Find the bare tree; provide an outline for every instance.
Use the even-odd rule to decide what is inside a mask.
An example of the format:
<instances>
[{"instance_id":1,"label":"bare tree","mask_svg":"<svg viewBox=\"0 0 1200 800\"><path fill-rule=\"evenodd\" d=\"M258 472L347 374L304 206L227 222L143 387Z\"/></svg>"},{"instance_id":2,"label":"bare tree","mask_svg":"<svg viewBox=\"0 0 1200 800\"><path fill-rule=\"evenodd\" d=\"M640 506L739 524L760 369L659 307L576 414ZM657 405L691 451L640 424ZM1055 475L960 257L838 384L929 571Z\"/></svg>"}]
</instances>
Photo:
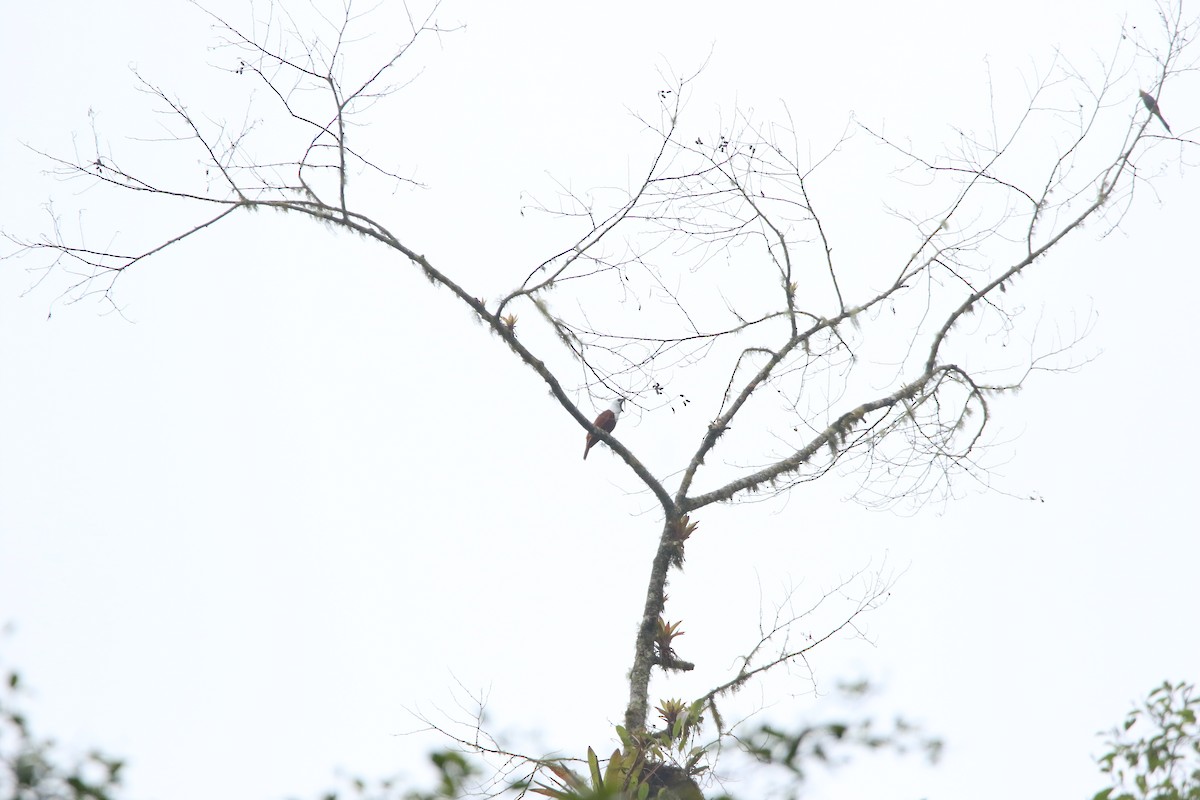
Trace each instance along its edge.
<instances>
[{"instance_id":1,"label":"bare tree","mask_svg":"<svg viewBox=\"0 0 1200 800\"><path fill-rule=\"evenodd\" d=\"M43 239L12 238L24 255L47 256L45 271L71 275L66 298L111 297L120 276L239 213L280 210L355 233L395 252L470 309L548 389L560 408L622 459L659 511L661 527L633 652L617 775L627 785L654 772L687 782L701 767L702 750L688 750L702 713L714 721L718 739L731 730L720 715L719 701L755 677L796 661L886 597L888 582L876 575L865 583L843 620L816 638L791 638L796 615L781 614L741 658L738 674L692 702L666 701L657 708L666 728L651 731L651 674L693 669L674 647L680 624L666 617L668 575L681 567L700 512L710 505L778 495L840 469L856 475L861 502L882 506L945 499L959 481L987 481L985 453L995 398L1021 389L1032 373L1078 367L1070 349L1079 336L1046 339L1020 327L1021 277L1087 224L1104 234L1117 226L1151 176L1143 163L1162 163L1165 142L1179 155L1196 141L1155 128L1158 102L1187 70L1193 29L1178 6L1162 11L1163 35L1159 48L1124 33L1112 56L1093 70L1077 69L1061 55L1031 89L1024 114L981 133L962 132L947 151L928 153L856 121L818 158L807 156L785 107L780 121L762 122L738 111L706 135L683 134L687 99L699 74L667 79L641 123L656 141L631 187L578 193L561 184L553 201L531 201L524 211L563 218L573 235L537 265L503 265L512 278L509 292L485 299L427 252L436 244L395 233L356 201L356 187L372 178L397 185L411 180L355 146L363 116L412 77L411 54L418 43L454 30L437 22L438 8L410 20L407 38L375 67L354 74L348 55L362 21L349 2L316 38L276 6L249 31L211 15L225 69L244 76L270 99L272 152L256 150L255 125L232 128L211 121L140 75L141 86L170 118L175 139L199 165L184 173L127 168L96 141L95 151L69 158L46 154L61 177L183 203L200 217L134 252L93 249L67 239L58 225ZM826 209L855 205L828 170L854 152L888 160L895 179L920 186L920 211L890 211L907 229L911 246L887 263L860 263L848 243L872 233ZM648 465L614 433L597 427L576 400L580 394L625 398L644 414L695 401L711 409L711 420L673 464ZM1127 77L1133 63L1154 63L1156 78L1145 103ZM634 319L623 308L652 301L666 310ZM559 766L560 792L582 790ZM685 397L674 386L703 387L704 397Z\"/></svg>"}]
</instances>

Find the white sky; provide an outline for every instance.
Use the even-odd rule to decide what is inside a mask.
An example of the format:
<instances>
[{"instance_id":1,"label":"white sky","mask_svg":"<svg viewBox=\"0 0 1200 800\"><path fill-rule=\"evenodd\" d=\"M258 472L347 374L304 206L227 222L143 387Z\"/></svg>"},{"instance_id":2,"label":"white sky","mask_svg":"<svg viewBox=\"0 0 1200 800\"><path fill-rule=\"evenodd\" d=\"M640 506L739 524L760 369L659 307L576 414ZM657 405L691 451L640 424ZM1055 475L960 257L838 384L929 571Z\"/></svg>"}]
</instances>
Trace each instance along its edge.
<instances>
[{"instance_id":1,"label":"white sky","mask_svg":"<svg viewBox=\"0 0 1200 800\"><path fill-rule=\"evenodd\" d=\"M89 302L63 305L61 276L22 296L36 278L9 261L0 272L0 620L17 624L0 653L37 688L30 715L41 733L128 757L132 798L314 797L338 770L423 777L420 755L442 743L435 735L398 736L421 727L411 712L459 717L460 685L489 692L493 729L559 752L608 749L627 696L624 679L659 523L623 465L602 449L581 463L582 434L528 372L458 306L392 254L299 220L260 215L239 219L124 276L117 288L125 319ZM816 784L820 795L1000 799L1036 786L1038 796L1087 797L1099 787L1096 737L1160 680L1200 678L1197 637L1194 392L1197 181L1171 168L1107 239L1085 229L1020 285L1030 309L1067 329L1097 315L1080 356L1099 355L1078 374L1040 377L1003 409L994 461L997 485L1032 502L961 486L963 498L904 518L846 502L853 481L819 480L781 502L706 509L684 573L671 579L669 617L684 619L681 655L700 664L696 674L653 688L654 696L693 696L724 679L756 629L758 609L793 584L806 599L869 564L900 576L887 605L866 620L870 641L836 638L812 658L821 691L866 676L884 690L861 714L905 714L948 743L941 766L867 759ZM705 131L736 105L776 119L785 100L815 153L831 147L851 115L928 146L987 123L987 69L1004 92L1019 93L1059 47L1081 66L1114 52L1122 24L1154 30L1152 4L1021 2L976 2L824 4L608 3L585 14L564 3L447 2L440 19L469 26L414 54L425 72L409 90L375 111L368 134L431 189L380 195L374 211L448 272L490 297L565 243L563 231L518 214L524 192L553 197L552 177L576 187L623 184L649 154L629 110L651 113L662 67L688 73L714 51L688 113ZM51 181L24 143L69 155L72 131L86 144L90 108L114 149L170 163L171 148L131 138L162 135L148 98L136 92L129 65L199 110L237 120L245 82L205 66L219 61L205 18L185 3L51 1L16 5L0 33L2 228L40 233L50 197L72 231L81 207L90 244L124 246L189 215ZM687 440L710 419L713 400L626 417L617 433L636 452ZM743 693L744 708L770 704L773 720L836 715L802 677ZM1195 83L1161 103L1177 135L1194 127ZM1135 111L1137 88L1154 78L1143 61L1120 81ZM880 212L849 178L841 202ZM213 7L237 20L247 5L225 0ZM377 40L383 44L391 17L380 11ZM846 235L873 239L843 217Z\"/></svg>"}]
</instances>

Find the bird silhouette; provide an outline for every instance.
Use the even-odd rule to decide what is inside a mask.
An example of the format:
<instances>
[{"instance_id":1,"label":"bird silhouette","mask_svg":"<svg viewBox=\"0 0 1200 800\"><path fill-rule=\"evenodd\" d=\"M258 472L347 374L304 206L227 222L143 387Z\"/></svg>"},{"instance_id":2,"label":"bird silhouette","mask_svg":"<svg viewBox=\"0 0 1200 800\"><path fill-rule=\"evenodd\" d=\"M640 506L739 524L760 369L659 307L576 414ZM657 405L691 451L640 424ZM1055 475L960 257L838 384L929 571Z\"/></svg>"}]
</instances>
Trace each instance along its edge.
<instances>
[{"instance_id":1,"label":"bird silhouette","mask_svg":"<svg viewBox=\"0 0 1200 800\"><path fill-rule=\"evenodd\" d=\"M1171 129L1163 117L1159 109L1156 99L1151 95L1143 90L1139 90L1141 98L1144 104L1153 116L1157 117L1169 134L1171 133Z\"/></svg>"}]
</instances>

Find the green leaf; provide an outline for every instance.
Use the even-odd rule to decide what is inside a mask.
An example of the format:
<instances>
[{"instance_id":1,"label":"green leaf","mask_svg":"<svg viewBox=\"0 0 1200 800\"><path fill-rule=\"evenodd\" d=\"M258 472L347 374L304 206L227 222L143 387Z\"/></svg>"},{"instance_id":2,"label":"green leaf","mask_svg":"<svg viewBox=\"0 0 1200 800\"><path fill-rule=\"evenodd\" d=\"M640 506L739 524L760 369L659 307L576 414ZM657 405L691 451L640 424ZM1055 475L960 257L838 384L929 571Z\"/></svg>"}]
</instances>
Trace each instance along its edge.
<instances>
[{"instance_id":1,"label":"green leaf","mask_svg":"<svg viewBox=\"0 0 1200 800\"><path fill-rule=\"evenodd\" d=\"M616 732L622 745L623 749L628 750L632 749L632 739L625 727L618 725L616 728Z\"/></svg>"},{"instance_id":2,"label":"green leaf","mask_svg":"<svg viewBox=\"0 0 1200 800\"><path fill-rule=\"evenodd\" d=\"M598 759L593 749L589 745L588 752L588 764L592 779L594 789L599 790L605 785L599 768Z\"/></svg>"},{"instance_id":3,"label":"green leaf","mask_svg":"<svg viewBox=\"0 0 1200 800\"><path fill-rule=\"evenodd\" d=\"M621 788L623 762L620 750L615 749L612 754L608 762L603 779L603 786L610 788Z\"/></svg>"}]
</instances>

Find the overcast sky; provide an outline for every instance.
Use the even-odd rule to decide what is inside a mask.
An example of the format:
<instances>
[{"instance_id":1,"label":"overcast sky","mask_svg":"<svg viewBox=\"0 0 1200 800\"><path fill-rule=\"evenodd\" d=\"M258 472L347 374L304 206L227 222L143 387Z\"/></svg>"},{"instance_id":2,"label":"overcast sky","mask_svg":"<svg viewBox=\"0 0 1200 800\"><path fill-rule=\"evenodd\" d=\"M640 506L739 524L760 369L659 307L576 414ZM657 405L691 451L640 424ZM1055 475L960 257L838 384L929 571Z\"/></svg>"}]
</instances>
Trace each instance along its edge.
<instances>
[{"instance_id":1,"label":"overcast sky","mask_svg":"<svg viewBox=\"0 0 1200 800\"><path fill-rule=\"evenodd\" d=\"M601 448L581 463L582 433L524 367L460 306L390 252L297 218L244 215L135 269L117 283L118 314L99 302L63 303L66 276L25 271L38 261L5 261L0 272L0 620L15 624L0 653L36 689L29 715L41 733L129 758L129 795L137 800L311 797L331 784L334 770L425 779L420 755L445 741L423 733L419 715L450 723L483 691L494 731L537 753L609 749L628 694L624 681L659 523L622 462ZM1019 396L1003 400L989 458L996 492L963 481L954 500L900 513L867 510L850 500L854 475L806 484L783 501L705 509L684 573L671 579L671 617L684 619L681 653L698 671L652 688L652 697L695 696L728 677L756 632L759 615L795 586L800 606L862 569L896 579L887 603L863 621L863 636L837 636L812 656L817 693L805 672L742 692L738 708L798 722L847 712L828 693L841 680L871 679L881 693L848 713L913 719L948 743L941 765L871 759L816 780L817 795L916 798L1088 797L1104 785L1092 761L1104 730L1162 679L1200 679L1196 634L1195 391L1198 177L1172 166L1143 188L1117 231L1081 230L1019 286L1030 313L1067 332L1089 328L1074 374L1036 376ZM1007 2L822 4L614 2L579 13L568 3L445 2L439 20L468 26L410 54L418 80L372 113L367 137L429 189L376 193L371 209L467 287L491 298L565 243L570 236L520 212L530 196L553 198L556 186L623 185L651 153L633 114L654 114L663 73L689 73L708 60L687 113L697 130L714 130L735 106L783 122L785 102L807 148L827 151L854 117L929 148L989 123L989 72L1002 106L1047 72L1057 49L1081 70L1117 53L1122 27L1153 37L1157 14L1152 3ZM90 146L89 111L113 149L168 171L196 164L163 142L163 120L136 84L131 67L208 119L241 122L247 82L225 72L206 16L185 3L48 1L15 5L1 31L1 225L8 233L44 232L51 198L67 232L116 249L195 220L190 211L54 181L33 148L67 155ZM629 415L617 432L635 452L691 437L713 417L713 397ZM1131 116L1155 78L1149 62L1120 55L1116 87ZM1195 128L1195 81L1163 96L1162 110L1178 136ZM849 177L837 201L878 215L883 203ZM384 7L362 50L385 45L399 18ZM210 6L235 21L249 18L248 2L223 0ZM849 238L874 243L852 216L838 222Z\"/></svg>"}]
</instances>

